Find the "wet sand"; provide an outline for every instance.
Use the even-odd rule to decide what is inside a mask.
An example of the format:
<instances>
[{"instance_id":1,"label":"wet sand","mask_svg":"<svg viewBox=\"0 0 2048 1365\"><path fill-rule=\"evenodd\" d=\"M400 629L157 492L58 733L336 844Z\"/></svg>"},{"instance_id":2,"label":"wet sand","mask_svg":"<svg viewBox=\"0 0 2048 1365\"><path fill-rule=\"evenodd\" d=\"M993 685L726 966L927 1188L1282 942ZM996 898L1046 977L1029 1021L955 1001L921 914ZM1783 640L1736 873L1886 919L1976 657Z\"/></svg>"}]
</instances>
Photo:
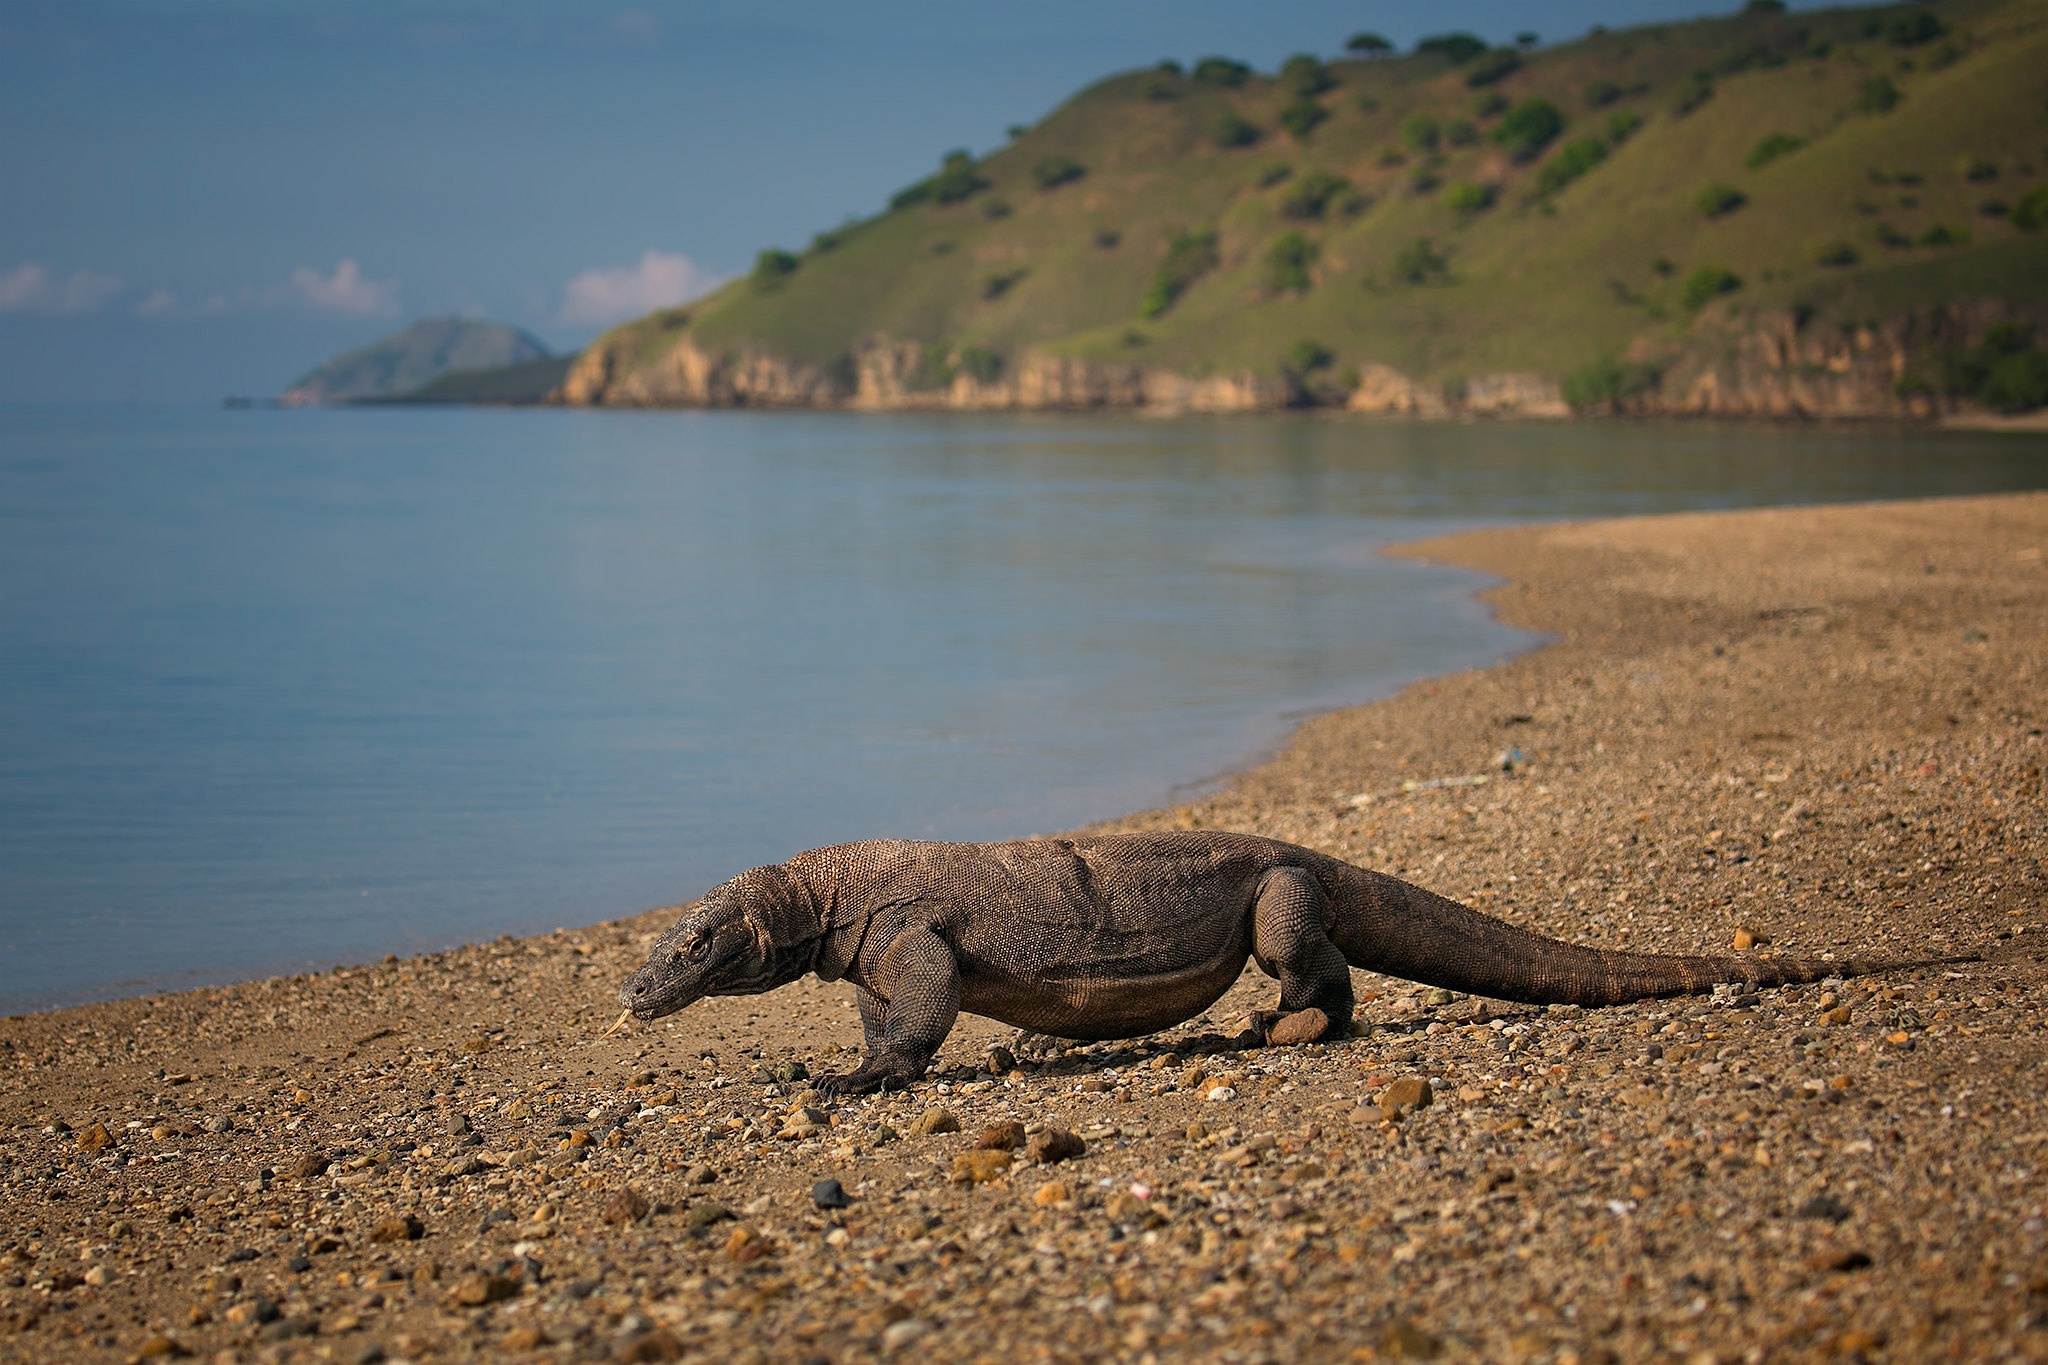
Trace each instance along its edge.
<instances>
[{"instance_id":1,"label":"wet sand","mask_svg":"<svg viewBox=\"0 0 2048 1365\"><path fill-rule=\"evenodd\" d=\"M1279 755L1200 803L1116 823L1256 830L1385 869L1519 923L1592 944L1664 950L1983 955L1985 962L1814 986L1578 1012L1475 1002L1360 973L1359 1039L1331 1047L1236 1050L1234 1021L1274 995L1254 972L1206 1017L1168 1035L986 1065L1010 1030L963 1018L929 1083L906 1096L823 1103L799 1076L846 1066L859 1033L848 990L813 982L603 1037L619 982L673 913L365 967L0 1020L0 1360L122 1360L185 1352L223 1360L572 1359L1318 1360L1423 1357L1545 1361L2048 1358L2048 1031L2048 739L2048 494L1668 517L1467 533L1402 552L1496 572L1501 616L1556 638L1506 666L1422 682L1388 701L1311 720ZM986 1124L1074 1131L1087 1150L1056 1165L975 1157L986 1184L955 1179ZM819 1180L840 1180L850 1206L816 1207ZM935 1108L964 1131L916 1133Z\"/></svg>"}]
</instances>

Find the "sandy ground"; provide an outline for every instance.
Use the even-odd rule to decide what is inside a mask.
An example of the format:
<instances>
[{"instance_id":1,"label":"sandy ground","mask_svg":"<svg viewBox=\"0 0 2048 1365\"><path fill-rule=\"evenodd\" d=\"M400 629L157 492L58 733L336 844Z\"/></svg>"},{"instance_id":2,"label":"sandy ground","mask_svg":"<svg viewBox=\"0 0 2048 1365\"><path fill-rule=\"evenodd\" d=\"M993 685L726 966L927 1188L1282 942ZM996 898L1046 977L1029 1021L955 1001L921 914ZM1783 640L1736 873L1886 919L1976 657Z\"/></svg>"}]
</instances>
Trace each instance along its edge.
<instances>
[{"instance_id":1,"label":"sandy ground","mask_svg":"<svg viewBox=\"0 0 2048 1365\"><path fill-rule=\"evenodd\" d=\"M2048 793L2048 495L1650 519L1472 533L1409 551L1497 572L1500 614L1557 638L1507 666L1422 683L1384 703L1313 720L1279 756L1210 801L1121 823L1253 829L1379 866L1516 921L1595 944L1695 951L1984 953L1984 963L1792 989L1581 1012L1498 1005L1360 975L1359 1039L1329 1047L1234 1051L1233 1020L1273 994L1256 975L1187 1029L1126 1045L989 1061L1009 1031L963 1019L932 1082L905 1096L825 1104L799 1072L843 1067L859 1033L847 990L809 983L605 1037L617 985L670 914L326 973L0 1021L0 1360L113 1360L186 1353L227 1360L534 1359L1346 1360L1399 1357L1547 1361L2048 1358L2048 1223L2044 1223ZM970 1155L986 1127L1011 1122L1086 1144L1058 1164ZM818 1207L813 1185L835 1178L849 1206Z\"/></svg>"}]
</instances>

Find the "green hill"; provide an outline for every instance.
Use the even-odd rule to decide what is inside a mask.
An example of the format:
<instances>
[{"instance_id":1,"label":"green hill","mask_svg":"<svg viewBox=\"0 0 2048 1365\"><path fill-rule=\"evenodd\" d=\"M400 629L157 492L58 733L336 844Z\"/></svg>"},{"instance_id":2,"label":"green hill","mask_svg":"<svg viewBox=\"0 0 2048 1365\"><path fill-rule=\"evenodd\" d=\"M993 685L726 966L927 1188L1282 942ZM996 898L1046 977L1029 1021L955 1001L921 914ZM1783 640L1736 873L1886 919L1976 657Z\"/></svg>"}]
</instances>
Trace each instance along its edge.
<instances>
[{"instance_id":1,"label":"green hill","mask_svg":"<svg viewBox=\"0 0 2048 1365\"><path fill-rule=\"evenodd\" d=\"M1324 62L1302 56L1269 77L1220 60L1119 74L1085 90L991 156L956 155L877 216L820 234L801 252L764 251L755 272L694 305L637 320L599 338L557 395L567 403L1025 407L1140 405L1220 409L1327 403L1365 410L1549 412L1611 406L1704 412L1894 414L1970 403L2018 408L2048 400L2048 361L2027 332L2048 305L2048 0L1945 0L1938 5L1789 13L1763 2L1733 16L1595 34L1545 50L1507 50L1451 41L1408 56Z\"/></svg>"},{"instance_id":2,"label":"green hill","mask_svg":"<svg viewBox=\"0 0 2048 1365\"><path fill-rule=\"evenodd\" d=\"M490 369L549 359L546 347L524 331L505 325L461 318L425 319L373 344L338 356L299 379L279 400L288 405L310 405L395 399L419 389L451 372Z\"/></svg>"},{"instance_id":3,"label":"green hill","mask_svg":"<svg viewBox=\"0 0 2048 1365\"><path fill-rule=\"evenodd\" d=\"M553 356L501 366L448 371L423 386L384 401L399 404L525 406L542 402L564 382L576 356Z\"/></svg>"}]
</instances>

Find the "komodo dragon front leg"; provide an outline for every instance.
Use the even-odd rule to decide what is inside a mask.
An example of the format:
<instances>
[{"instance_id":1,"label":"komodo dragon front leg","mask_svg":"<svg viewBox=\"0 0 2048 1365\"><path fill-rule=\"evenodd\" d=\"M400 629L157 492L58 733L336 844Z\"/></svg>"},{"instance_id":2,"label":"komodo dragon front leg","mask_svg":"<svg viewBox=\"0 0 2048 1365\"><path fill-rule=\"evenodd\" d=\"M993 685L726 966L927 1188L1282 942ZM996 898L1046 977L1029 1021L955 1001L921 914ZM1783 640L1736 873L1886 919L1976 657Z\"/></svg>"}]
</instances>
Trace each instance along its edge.
<instances>
[{"instance_id":1,"label":"komodo dragon front leg","mask_svg":"<svg viewBox=\"0 0 2048 1365\"><path fill-rule=\"evenodd\" d=\"M865 951L861 965L865 981L858 993L866 1051L862 1064L849 1074L819 1078L814 1087L826 1097L905 1088L923 1076L956 1021L962 997L958 967L951 948L941 936L926 926L913 926L900 931L869 961Z\"/></svg>"},{"instance_id":2,"label":"komodo dragon front leg","mask_svg":"<svg viewBox=\"0 0 2048 1365\"><path fill-rule=\"evenodd\" d=\"M1277 867L1262 874L1253 897L1253 957L1260 969L1282 986L1278 1012L1254 1012L1251 1022L1258 1033L1270 1036L1277 1022L1311 1009L1323 1012L1323 1025L1314 1032L1288 1041L1314 1041L1344 1037L1348 1033L1354 1004L1349 962L1327 933L1334 913L1320 884L1305 868Z\"/></svg>"}]
</instances>

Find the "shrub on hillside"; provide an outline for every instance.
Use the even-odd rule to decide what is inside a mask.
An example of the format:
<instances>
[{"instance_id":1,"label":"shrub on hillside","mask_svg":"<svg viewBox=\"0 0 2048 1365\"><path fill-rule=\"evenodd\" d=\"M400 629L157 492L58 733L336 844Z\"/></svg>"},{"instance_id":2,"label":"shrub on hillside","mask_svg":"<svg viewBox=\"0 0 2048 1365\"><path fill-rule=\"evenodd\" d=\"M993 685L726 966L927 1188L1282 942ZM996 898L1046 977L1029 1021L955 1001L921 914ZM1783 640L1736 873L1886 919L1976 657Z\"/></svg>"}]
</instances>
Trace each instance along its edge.
<instances>
[{"instance_id":1,"label":"shrub on hillside","mask_svg":"<svg viewBox=\"0 0 2048 1365\"><path fill-rule=\"evenodd\" d=\"M1309 54L1298 54L1288 58L1281 67L1277 81L1283 89L1299 97L1311 97L1330 89L1337 83L1326 66L1317 58Z\"/></svg>"},{"instance_id":2,"label":"shrub on hillside","mask_svg":"<svg viewBox=\"0 0 2048 1365\"><path fill-rule=\"evenodd\" d=\"M1000 198L991 198L984 201L981 207L982 215L988 220L999 221L1010 216L1014 210L1008 201Z\"/></svg>"},{"instance_id":3,"label":"shrub on hillside","mask_svg":"<svg viewBox=\"0 0 2048 1365\"><path fill-rule=\"evenodd\" d=\"M1391 266L1395 279L1412 284L1422 284L1446 276L1448 268L1446 258L1437 252L1429 238L1416 238L1396 254Z\"/></svg>"},{"instance_id":4,"label":"shrub on hillside","mask_svg":"<svg viewBox=\"0 0 2048 1365\"><path fill-rule=\"evenodd\" d=\"M2048 184L2033 189L2011 206L2010 217L2015 226L2025 231L2034 232L2048 228Z\"/></svg>"},{"instance_id":5,"label":"shrub on hillside","mask_svg":"<svg viewBox=\"0 0 2048 1365\"><path fill-rule=\"evenodd\" d=\"M1922 233L1918 240L1918 245L1926 247L1936 247L1964 245L1970 240L1968 234L1954 229L1943 223L1936 223Z\"/></svg>"},{"instance_id":6,"label":"shrub on hillside","mask_svg":"<svg viewBox=\"0 0 2048 1365\"><path fill-rule=\"evenodd\" d=\"M1821 266L1841 268L1856 265L1860 259L1860 254L1852 244L1842 239L1825 243L1815 249L1814 256L1815 262Z\"/></svg>"},{"instance_id":7,"label":"shrub on hillside","mask_svg":"<svg viewBox=\"0 0 2048 1365\"><path fill-rule=\"evenodd\" d=\"M1504 148L1515 161L1533 161L1556 137L1564 126L1564 118L1555 106L1543 98L1530 98L1516 105L1505 114L1493 134L1494 140Z\"/></svg>"},{"instance_id":8,"label":"shrub on hillside","mask_svg":"<svg viewBox=\"0 0 2048 1365\"><path fill-rule=\"evenodd\" d=\"M1695 199L1695 205L1702 214L1710 220L1721 218L1743 206L1747 201L1746 195L1731 185L1715 181L1702 189Z\"/></svg>"},{"instance_id":9,"label":"shrub on hillside","mask_svg":"<svg viewBox=\"0 0 2048 1365\"><path fill-rule=\"evenodd\" d=\"M1288 373L1298 377L1305 377L1315 372L1329 367L1335 360L1334 353L1314 339L1302 338L1293 343L1289 348L1284 361L1284 367Z\"/></svg>"},{"instance_id":10,"label":"shrub on hillside","mask_svg":"<svg viewBox=\"0 0 2048 1365\"><path fill-rule=\"evenodd\" d=\"M1444 142L1453 147L1469 146L1478 140L1478 130L1468 121L1461 118L1448 120L1442 127L1442 135Z\"/></svg>"},{"instance_id":11,"label":"shrub on hillside","mask_svg":"<svg viewBox=\"0 0 2048 1365\"><path fill-rule=\"evenodd\" d=\"M1491 207L1496 200L1497 192L1493 185L1475 182L1462 182L1451 187L1444 196L1445 207L1463 218L1470 218Z\"/></svg>"},{"instance_id":12,"label":"shrub on hillside","mask_svg":"<svg viewBox=\"0 0 2048 1365\"><path fill-rule=\"evenodd\" d=\"M1535 183L1537 193L1543 195L1555 194L1606 159L1608 152L1606 144L1599 138L1588 136L1566 143L1538 172Z\"/></svg>"},{"instance_id":13,"label":"shrub on hillside","mask_svg":"<svg viewBox=\"0 0 2048 1365\"><path fill-rule=\"evenodd\" d=\"M1932 11L1917 8L1900 15L1889 24L1885 34L1893 44L1902 47L1918 46L1940 37L1946 32L1946 26Z\"/></svg>"},{"instance_id":14,"label":"shrub on hillside","mask_svg":"<svg viewBox=\"0 0 2048 1365\"><path fill-rule=\"evenodd\" d=\"M1505 96L1497 90L1487 90L1475 99L1473 105L1473 116L1483 121L1492 118L1507 108L1509 103Z\"/></svg>"},{"instance_id":15,"label":"shrub on hillside","mask_svg":"<svg viewBox=\"0 0 2048 1365\"><path fill-rule=\"evenodd\" d=\"M1305 139L1315 127L1328 117L1328 111L1312 98L1301 98L1290 103L1280 111L1279 120L1283 128L1297 140Z\"/></svg>"},{"instance_id":16,"label":"shrub on hillside","mask_svg":"<svg viewBox=\"0 0 2048 1365\"><path fill-rule=\"evenodd\" d=\"M981 294L982 300L993 301L1003 296L1029 273L1028 268L1019 268L1006 272L1002 272L988 276L984 279Z\"/></svg>"},{"instance_id":17,"label":"shrub on hillside","mask_svg":"<svg viewBox=\"0 0 2048 1365\"><path fill-rule=\"evenodd\" d=\"M1712 79L1704 73L1695 73L1680 89L1672 105L1672 112L1675 117L1683 117L1693 112L1713 98L1716 90Z\"/></svg>"},{"instance_id":18,"label":"shrub on hillside","mask_svg":"<svg viewBox=\"0 0 2048 1365\"><path fill-rule=\"evenodd\" d=\"M1195 229L1178 233L1172 240L1148 290L1138 306L1142 317L1155 318L1165 313L1189 287L1218 264L1218 236L1214 229Z\"/></svg>"},{"instance_id":19,"label":"shrub on hillside","mask_svg":"<svg viewBox=\"0 0 2048 1365\"><path fill-rule=\"evenodd\" d=\"M1140 84L1139 89L1140 96L1149 101L1164 102L1177 98L1180 92L1178 77L1155 73L1147 76Z\"/></svg>"},{"instance_id":20,"label":"shrub on hillside","mask_svg":"<svg viewBox=\"0 0 2048 1365\"><path fill-rule=\"evenodd\" d=\"M1246 63L1219 56L1210 56L1199 59L1192 70L1193 79L1205 84L1226 88L1236 88L1243 85L1251 73L1251 69Z\"/></svg>"},{"instance_id":21,"label":"shrub on hillside","mask_svg":"<svg viewBox=\"0 0 2048 1365\"><path fill-rule=\"evenodd\" d=\"M1993 366L1978 394L1979 400L1995 410L2010 414L2032 411L2048 405L2048 352L2036 347L2030 348L2002 358Z\"/></svg>"},{"instance_id":22,"label":"shrub on hillside","mask_svg":"<svg viewBox=\"0 0 2048 1365\"><path fill-rule=\"evenodd\" d=\"M1211 141L1219 148L1230 149L1246 147L1254 144L1261 138L1261 132L1257 127L1232 111L1220 114L1211 127L1210 134Z\"/></svg>"},{"instance_id":23,"label":"shrub on hillside","mask_svg":"<svg viewBox=\"0 0 2048 1365\"><path fill-rule=\"evenodd\" d=\"M800 260L793 254L782 250L770 248L759 252L750 277L751 284L756 290L765 292L778 287L799 268Z\"/></svg>"},{"instance_id":24,"label":"shrub on hillside","mask_svg":"<svg viewBox=\"0 0 2048 1365\"><path fill-rule=\"evenodd\" d=\"M1266 289L1271 293L1306 293L1312 286L1311 269L1319 253L1317 245L1298 231L1290 231L1275 239L1266 251L1263 261Z\"/></svg>"},{"instance_id":25,"label":"shrub on hillside","mask_svg":"<svg viewBox=\"0 0 2048 1365\"><path fill-rule=\"evenodd\" d=\"M1623 88L1613 80L1597 79L1588 83L1584 89L1583 98L1588 107L1595 109L1602 108L1619 100L1624 94Z\"/></svg>"},{"instance_id":26,"label":"shrub on hillside","mask_svg":"<svg viewBox=\"0 0 2048 1365\"><path fill-rule=\"evenodd\" d=\"M1744 160L1750 170L1756 170L1783 156L1800 149L1805 145L1804 140L1784 133L1773 133L1760 140Z\"/></svg>"},{"instance_id":27,"label":"shrub on hillside","mask_svg":"<svg viewBox=\"0 0 2048 1365\"><path fill-rule=\"evenodd\" d=\"M969 345L961 348L958 354L958 368L982 384L992 383L1000 377L1003 367L1002 357L989 349L976 345Z\"/></svg>"},{"instance_id":28,"label":"shrub on hillside","mask_svg":"<svg viewBox=\"0 0 2048 1365\"><path fill-rule=\"evenodd\" d=\"M1520 56L1512 49L1500 48L1488 51L1473 62L1466 75L1466 82L1470 88L1480 88L1494 84L1520 68L1522 64Z\"/></svg>"},{"instance_id":29,"label":"shrub on hillside","mask_svg":"<svg viewBox=\"0 0 2048 1365\"><path fill-rule=\"evenodd\" d=\"M1031 171L1032 178L1041 190L1050 190L1082 178L1087 170L1079 163L1067 157L1056 155L1051 155L1036 161Z\"/></svg>"},{"instance_id":30,"label":"shrub on hillside","mask_svg":"<svg viewBox=\"0 0 2048 1365\"><path fill-rule=\"evenodd\" d=\"M1394 51L1394 44L1379 33L1364 31L1352 35L1345 44L1346 50L1372 58L1382 57Z\"/></svg>"},{"instance_id":31,"label":"shrub on hillside","mask_svg":"<svg viewBox=\"0 0 2048 1365\"><path fill-rule=\"evenodd\" d=\"M1859 90L1857 105L1859 112L1869 115L1881 115L1894 110L1903 99L1903 94L1888 76L1881 75L1865 80Z\"/></svg>"},{"instance_id":32,"label":"shrub on hillside","mask_svg":"<svg viewBox=\"0 0 2048 1365\"><path fill-rule=\"evenodd\" d=\"M1425 113L1416 113L1405 119L1399 127L1399 135L1402 141L1410 150L1420 154L1436 151L1442 136L1441 126L1435 118Z\"/></svg>"},{"instance_id":33,"label":"shrub on hillside","mask_svg":"<svg viewBox=\"0 0 2048 1365\"><path fill-rule=\"evenodd\" d=\"M1571 374L1563 381L1562 394L1566 402L1576 410L1606 409L1653 389L1661 382L1662 371L1659 366L1645 362L1627 362L1608 357Z\"/></svg>"},{"instance_id":34,"label":"shrub on hillside","mask_svg":"<svg viewBox=\"0 0 2048 1365\"><path fill-rule=\"evenodd\" d=\"M1720 265L1701 265L1689 275L1683 286L1681 300L1687 311L1698 311L1716 298L1740 289L1743 282L1735 273Z\"/></svg>"},{"instance_id":35,"label":"shrub on hillside","mask_svg":"<svg viewBox=\"0 0 2048 1365\"><path fill-rule=\"evenodd\" d=\"M1302 175L1281 199L1280 210L1284 217L1299 220L1321 219L1332 202L1353 187L1348 179L1325 171L1315 170Z\"/></svg>"},{"instance_id":36,"label":"shrub on hillside","mask_svg":"<svg viewBox=\"0 0 2048 1365\"><path fill-rule=\"evenodd\" d=\"M989 182L980 176L974 158L963 149L946 154L938 173L897 193L890 201L892 209L900 209L924 202L947 204L959 202L988 187Z\"/></svg>"},{"instance_id":37,"label":"shrub on hillside","mask_svg":"<svg viewBox=\"0 0 2048 1365\"><path fill-rule=\"evenodd\" d=\"M1617 146L1629 139L1642 127L1642 119L1632 111L1618 111L1609 115L1605 125L1606 136L1611 144Z\"/></svg>"},{"instance_id":38,"label":"shrub on hillside","mask_svg":"<svg viewBox=\"0 0 2048 1365\"><path fill-rule=\"evenodd\" d=\"M2048 406L2048 353L2035 345L2033 328L2023 323L2009 322L1992 325L1975 346L1948 350L1937 355L1939 382L1931 385L1923 377L1909 376L1898 385L1902 393L1935 389L1949 397L1972 399L1996 410L2013 414Z\"/></svg>"},{"instance_id":39,"label":"shrub on hillside","mask_svg":"<svg viewBox=\"0 0 2048 1365\"><path fill-rule=\"evenodd\" d=\"M1488 44L1482 39L1468 32L1455 32L1426 37L1418 41L1415 50L1416 54L1441 56L1456 65L1461 65L1488 50Z\"/></svg>"}]
</instances>

